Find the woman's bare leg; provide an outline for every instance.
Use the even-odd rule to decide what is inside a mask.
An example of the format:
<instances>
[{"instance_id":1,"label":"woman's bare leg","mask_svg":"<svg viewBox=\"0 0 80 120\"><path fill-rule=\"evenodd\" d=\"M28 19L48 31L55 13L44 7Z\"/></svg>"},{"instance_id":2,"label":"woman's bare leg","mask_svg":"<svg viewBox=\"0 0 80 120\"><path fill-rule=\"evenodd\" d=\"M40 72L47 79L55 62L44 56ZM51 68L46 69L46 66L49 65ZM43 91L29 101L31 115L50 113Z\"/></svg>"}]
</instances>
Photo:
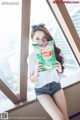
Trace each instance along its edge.
<instances>
[{"instance_id":1,"label":"woman's bare leg","mask_svg":"<svg viewBox=\"0 0 80 120\"><path fill-rule=\"evenodd\" d=\"M60 90L53 95L53 99L55 102L60 111L63 113L65 120L69 120L68 115L67 108L66 101L63 89Z\"/></svg>"},{"instance_id":2,"label":"woman's bare leg","mask_svg":"<svg viewBox=\"0 0 80 120\"><path fill-rule=\"evenodd\" d=\"M37 96L37 98L43 107L51 117L53 120L65 120L63 115L59 109L58 108L53 99L50 95L46 94L41 95Z\"/></svg>"}]
</instances>

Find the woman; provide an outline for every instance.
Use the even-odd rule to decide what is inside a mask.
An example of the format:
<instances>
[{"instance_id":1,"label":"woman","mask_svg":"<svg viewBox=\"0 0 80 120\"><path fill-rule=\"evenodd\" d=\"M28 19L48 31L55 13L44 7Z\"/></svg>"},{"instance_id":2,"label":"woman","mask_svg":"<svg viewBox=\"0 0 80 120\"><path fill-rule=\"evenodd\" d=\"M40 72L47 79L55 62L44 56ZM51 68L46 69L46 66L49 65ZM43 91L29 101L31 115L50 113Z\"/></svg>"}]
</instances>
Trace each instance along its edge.
<instances>
[{"instance_id":1,"label":"woman","mask_svg":"<svg viewBox=\"0 0 80 120\"><path fill-rule=\"evenodd\" d=\"M60 75L63 71L64 70L63 63L63 57L59 54L61 54L61 50L58 48L57 48L55 44L53 46L55 51L56 61L57 64L54 65L53 69L45 71L39 72L41 70L42 66L40 65L38 60L37 59L36 55L36 51L35 51L29 56L27 60L28 64L28 71L29 77L31 81L31 82L35 83L35 91L37 98L43 107L46 111L51 117L54 120L69 120L68 117L66 102L64 93L62 87L61 89L60 80ZM41 24L37 25L33 25L32 27L31 36L33 43L38 45L38 47L42 49L46 49L49 44L50 41L53 40L53 39L47 28L46 28L44 24Z\"/></svg>"}]
</instances>

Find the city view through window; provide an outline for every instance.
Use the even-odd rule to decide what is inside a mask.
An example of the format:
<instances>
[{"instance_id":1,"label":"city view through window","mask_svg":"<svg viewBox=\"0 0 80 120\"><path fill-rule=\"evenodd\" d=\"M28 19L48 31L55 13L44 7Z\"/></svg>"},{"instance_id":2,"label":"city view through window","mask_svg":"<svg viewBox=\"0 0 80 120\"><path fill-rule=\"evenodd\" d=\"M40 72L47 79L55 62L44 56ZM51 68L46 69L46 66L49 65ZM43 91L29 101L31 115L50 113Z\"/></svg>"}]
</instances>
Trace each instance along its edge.
<instances>
[{"instance_id":1,"label":"city view through window","mask_svg":"<svg viewBox=\"0 0 80 120\"><path fill-rule=\"evenodd\" d=\"M73 23L77 32L80 38L80 4L76 3L78 4L65 4L66 7L70 16ZM77 1L80 2L80 0ZM69 0L72 1L73 1L73 0ZM77 0L74 0L75 1Z\"/></svg>"},{"instance_id":2,"label":"city view through window","mask_svg":"<svg viewBox=\"0 0 80 120\"><path fill-rule=\"evenodd\" d=\"M20 56L20 49L21 25L21 0L17 0L19 3L19 5L15 5L11 6L9 5L2 5L0 4L0 77L6 84L15 94L18 93L19 82L19 78ZM63 76L64 77L65 77L75 73L79 68L78 64L67 42L58 24L47 3L46 4L46 0L31 0L31 17L30 26L34 24L45 23L45 25L48 29L53 37L57 46L61 49L65 59L65 63L64 64L65 70ZM74 24L74 25L79 36L80 36L80 23L79 25L80 17L80 5L76 4L72 5L74 4L67 5L66 3L66 7ZM28 79L28 92L29 92L33 91L34 85ZM1 102L6 99L8 99L0 90L0 102ZM31 39L30 41L29 54L32 53L33 49L31 45ZM76 8L76 10L73 9ZM1 4L1 0L0 1Z\"/></svg>"},{"instance_id":3,"label":"city view through window","mask_svg":"<svg viewBox=\"0 0 80 120\"><path fill-rule=\"evenodd\" d=\"M17 1L18 4L9 5L11 4L7 3L1 0L0 1L0 79L2 79L5 84L16 94L18 93L19 81L19 69L20 53L20 45L21 29L21 0L17 0ZM0 101L4 101L3 100L7 99L7 98L0 90ZM12 0L11 3L14 3L14 0Z\"/></svg>"}]
</instances>

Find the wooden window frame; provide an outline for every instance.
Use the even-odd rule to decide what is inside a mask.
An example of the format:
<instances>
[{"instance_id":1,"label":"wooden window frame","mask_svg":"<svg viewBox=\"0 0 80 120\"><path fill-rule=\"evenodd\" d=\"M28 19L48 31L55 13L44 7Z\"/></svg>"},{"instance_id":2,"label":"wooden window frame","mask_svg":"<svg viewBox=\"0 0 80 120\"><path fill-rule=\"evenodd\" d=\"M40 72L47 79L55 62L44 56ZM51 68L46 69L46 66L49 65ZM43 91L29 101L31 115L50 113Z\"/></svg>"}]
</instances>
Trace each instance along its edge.
<instances>
[{"instance_id":1,"label":"wooden window frame","mask_svg":"<svg viewBox=\"0 0 80 120\"><path fill-rule=\"evenodd\" d=\"M29 32L30 26L30 10L31 0L22 0L22 20L21 27L22 25L21 30L21 50L20 65L20 90L19 88L20 94L20 99L21 101L27 99L27 77L28 79L27 74L27 70L28 66L27 65L27 61L26 61L28 56L29 48L29 34L30 30Z\"/></svg>"},{"instance_id":2,"label":"wooden window frame","mask_svg":"<svg viewBox=\"0 0 80 120\"><path fill-rule=\"evenodd\" d=\"M48 4L51 9L53 14L54 14L57 21L58 22L61 29L64 35L65 36L68 43L70 47L71 48L74 55L79 65L80 65L80 39L75 28L68 12L64 4L63 4L63 0L60 0L60 1L62 4L58 4L59 0L54 0L55 3L53 3L53 0L46 0Z\"/></svg>"},{"instance_id":3,"label":"wooden window frame","mask_svg":"<svg viewBox=\"0 0 80 120\"><path fill-rule=\"evenodd\" d=\"M15 104L27 99L27 65L26 60L28 56L29 44L29 35L30 19L30 6L31 0L22 0L22 12L21 16L22 14L21 19L21 44L20 51L21 49L20 54L20 73L19 77L20 75L19 80L20 78L19 87L20 85L19 90L19 94L18 96L14 94L10 88L5 84L3 80L0 79L0 89L14 104L15 102Z\"/></svg>"},{"instance_id":4,"label":"wooden window frame","mask_svg":"<svg viewBox=\"0 0 80 120\"><path fill-rule=\"evenodd\" d=\"M18 97L14 94L4 82L0 79L0 90L11 100L14 104L18 102L19 102L19 101Z\"/></svg>"},{"instance_id":5,"label":"wooden window frame","mask_svg":"<svg viewBox=\"0 0 80 120\"><path fill-rule=\"evenodd\" d=\"M0 89L13 103L17 103L20 102L24 100L26 100L27 103L27 77L28 79L27 74L27 70L28 68L26 60L28 56L29 50L29 34L30 30L29 32L30 26L30 10L31 0L22 0L22 15L21 20L22 18L21 27L21 44L20 65L20 82L19 87L20 85L19 90L19 97L14 94L1 79L0 82ZM67 39L69 44L70 44L71 49L72 49L77 60L80 65L80 42L79 37L72 22L70 17L67 11L65 6L63 4L61 5L57 4L53 4L53 0L46 0L52 11L53 13L54 11L55 17L56 17L61 28L63 32L63 33ZM55 0L55 2L57 1L59 0ZM66 17L65 15L66 13ZM66 29L66 33L65 31ZM69 19L66 19L67 18Z\"/></svg>"}]
</instances>

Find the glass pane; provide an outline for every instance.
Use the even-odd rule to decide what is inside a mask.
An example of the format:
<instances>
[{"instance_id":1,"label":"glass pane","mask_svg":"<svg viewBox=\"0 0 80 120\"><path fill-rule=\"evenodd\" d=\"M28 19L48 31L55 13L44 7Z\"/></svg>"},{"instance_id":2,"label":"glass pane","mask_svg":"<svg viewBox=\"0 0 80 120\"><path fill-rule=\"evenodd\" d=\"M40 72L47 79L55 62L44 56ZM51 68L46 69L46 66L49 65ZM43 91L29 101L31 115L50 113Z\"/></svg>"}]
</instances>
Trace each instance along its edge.
<instances>
[{"instance_id":1,"label":"glass pane","mask_svg":"<svg viewBox=\"0 0 80 120\"><path fill-rule=\"evenodd\" d=\"M19 62L20 60L19 61L20 55L20 45L21 29L21 0L17 0L17 2L14 2L14 0L6 2L5 2L1 0L0 1L0 29L0 77L10 88L12 90L15 92L18 92L18 88L19 76ZM12 6L11 4L12 2Z\"/></svg>"},{"instance_id":2,"label":"glass pane","mask_svg":"<svg viewBox=\"0 0 80 120\"><path fill-rule=\"evenodd\" d=\"M70 16L73 23L77 32L80 38L80 0L77 0L77 3L70 4L72 3L68 4L65 4L66 7ZM76 0L73 1L76 2ZM72 1L74 0L69 0Z\"/></svg>"},{"instance_id":3,"label":"glass pane","mask_svg":"<svg viewBox=\"0 0 80 120\"><path fill-rule=\"evenodd\" d=\"M3 93L0 89L0 103L8 99Z\"/></svg>"},{"instance_id":4,"label":"glass pane","mask_svg":"<svg viewBox=\"0 0 80 120\"><path fill-rule=\"evenodd\" d=\"M0 90L0 113L4 112L5 111L10 110L8 109L13 107L13 104L11 100ZM0 118L0 120L1 120L1 119Z\"/></svg>"},{"instance_id":5,"label":"glass pane","mask_svg":"<svg viewBox=\"0 0 80 120\"><path fill-rule=\"evenodd\" d=\"M31 3L31 25L35 24L44 23L45 23L46 26L52 35L54 39L57 46L58 47L61 49L65 59L65 65L64 63L65 68L64 72L64 76L67 76L73 74L79 69L79 67L73 54L64 36L63 35L62 31L60 30L59 25L58 25L56 20L49 7L46 1L44 0L32 0ZM33 90L34 86L33 83L29 82L31 81L29 79L28 86L28 91L29 91ZM33 51L33 49L31 45L31 39L30 42L29 53L30 55Z\"/></svg>"}]
</instances>

